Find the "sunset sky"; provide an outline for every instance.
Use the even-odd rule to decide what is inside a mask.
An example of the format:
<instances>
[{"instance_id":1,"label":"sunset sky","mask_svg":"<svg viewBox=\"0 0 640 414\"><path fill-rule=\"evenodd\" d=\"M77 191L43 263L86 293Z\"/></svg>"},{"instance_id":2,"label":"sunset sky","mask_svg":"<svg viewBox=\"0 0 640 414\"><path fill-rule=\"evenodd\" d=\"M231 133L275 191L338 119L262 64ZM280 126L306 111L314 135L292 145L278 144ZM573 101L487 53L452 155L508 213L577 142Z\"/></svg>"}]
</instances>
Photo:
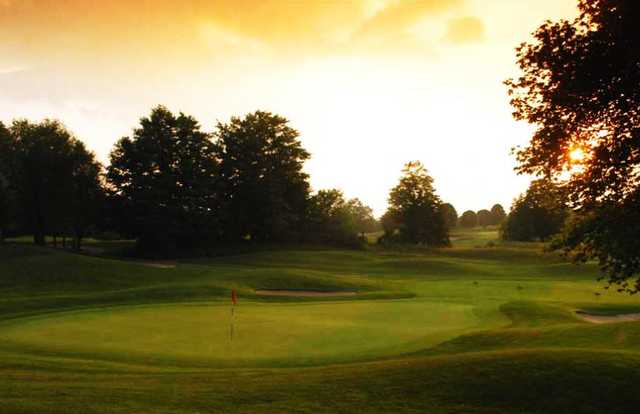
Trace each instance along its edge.
<instances>
[{"instance_id":1,"label":"sunset sky","mask_svg":"<svg viewBox=\"0 0 640 414\"><path fill-rule=\"evenodd\" d=\"M314 189L340 187L348 197L359 197L380 215L384 210L389 189L396 183L404 162L421 159L432 175L440 197L462 210L488 208L497 201L508 207L513 197L526 188L528 178L515 176L510 147L526 143L532 128L513 121L503 81L516 73L514 48L546 19L572 18L576 13L576 0L181 0L0 0L0 121L20 117L38 120L47 117L60 119L106 163L112 143L129 132L157 103L195 116L211 132L216 122L259 109L276 112L290 119L313 158L306 164Z\"/></svg>"}]
</instances>

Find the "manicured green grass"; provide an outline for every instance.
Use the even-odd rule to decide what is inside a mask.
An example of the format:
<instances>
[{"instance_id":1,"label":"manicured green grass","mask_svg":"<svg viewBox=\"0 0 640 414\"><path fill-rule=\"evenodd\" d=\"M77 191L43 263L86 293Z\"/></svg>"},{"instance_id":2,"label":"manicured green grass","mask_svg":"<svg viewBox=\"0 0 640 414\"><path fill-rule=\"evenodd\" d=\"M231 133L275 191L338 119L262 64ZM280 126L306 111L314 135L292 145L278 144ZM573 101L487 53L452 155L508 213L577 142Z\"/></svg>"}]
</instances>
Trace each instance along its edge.
<instances>
[{"instance_id":1,"label":"manicured green grass","mask_svg":"<svg viewBox=\"0 0 640 414\"><path fill-rule=\"evenodd\" d=\"M640 311L640 299L601 288L594 265L574 266L536 245L498 242L496 229L456 230L453 248L438 250L372 247L363 251L307 248L272 249L216 258L178 261L174 267L159 268L153 263L96 257L31 246L21 241L0 247L0 413L88 413L329 412L540 413L567 412L636 412L640 398L633 388L640 379L640 322L595 326L574 317L577 309L609 314ZM322 298L262 297L254 293L258 289L356 290L357 296ZM230 289L238 290L240 302L235 312L231 341Z\"/></svg>"}]
</instances>

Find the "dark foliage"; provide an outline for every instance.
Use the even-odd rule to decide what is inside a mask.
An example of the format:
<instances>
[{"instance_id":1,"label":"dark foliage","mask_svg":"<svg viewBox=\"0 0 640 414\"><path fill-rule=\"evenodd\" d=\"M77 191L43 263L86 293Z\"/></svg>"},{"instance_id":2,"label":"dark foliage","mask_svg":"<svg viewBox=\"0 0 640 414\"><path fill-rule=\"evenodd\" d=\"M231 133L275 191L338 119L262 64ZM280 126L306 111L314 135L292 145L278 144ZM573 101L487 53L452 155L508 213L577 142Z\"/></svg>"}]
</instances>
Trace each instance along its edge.
<instances>
[{"instance_id":1,"label":"dark foliage","mask_svg":"<svg viewBox=\"0 0 640 414\"><path fill-rule=\"evenodd\" d=\"M363 212L353 208L354 200L346 201L341 191L335 189L319 191L310 198L306 222L305 240L316 243L351 246L360 245L362 241L358 234L364 231L362 224L367 218L359 215ZM367 209L370 214L370 208L362 206Z\"/></svg>"},{"instance_id":2,"label":"dark foliage","mask_svg":"<svg viewBox=\"0 0 640 414\"><path fill-rule=\"evenodd\" d=\"M501 224L506 217L506 214L504 209L501 204L496 204L490 209L491 215L491 224L493 225L497 225Z\"/></svg>"},{"instance_id":3,"label":"dark foliage","mask_svg":"<svg viewBox=\"0 0 640 414\"><path fill-rule=\"evenodd\" d=\"M505 240L518 241L546 241L561 230L567 215L563 190L548 180L537 180L532 182L526 193L515 200L510 213L502 225L502 236Z\"/></svg>"},{"instance_id":4,"label":"dark foliage","mask_svg":"<svg viewBox=\"0 0 640 414\"><path fill-rule=\"evenodd\" d=\"M111 164L108 168L107 180L115 193L114 197L125 211L127 224L131 233L137 237L140 251L144 254L167 256L180 249L188 249L215 241L219 235L218 221L219 199L216 185L219 171L215 148L210 136L200 130L198 122L193 118L183 114L175 115L162 106L153 109L149 117L141 119L139 128L134 131L133 137L126 137L117 142L110 156Z\"/></svg>"},{"instance_id":5,"label":"dark foliage","mask_svg":"<svg viewBox=\"0 0 640 414\"><path fill-rule=\"evenodd\" d=\"M640 32L637 25L640 20L640 2L633 0L579 0L580 16L574 21L547 22L536 31L534 41L518 48L518 63L522 71L520 78L507 81L516 119L528 121L538 127L529 145L517 151L520 172L556 176L572 172L567 187L569 200L578 218L571 222L578 226L563 247L569 252L578 248L578 257L598 258L610 281L619 283L640 272L640 249L634 254L624 246L634 243L640 236L635 223L612 222L611 212L620 219L634 217L634 211L622 209L637 209L637 195L640 190L640 67ZM578 148L586 154L583 160L572 159L569 154ZM608 228L597 222L608 223Z\"/></svg>"},{"instance_id":6,"label":"dark foliage","mask_svg":"<svg viewBox=\"0 0 640 414\"><path fill-rule=\"evenodd\" d=\"M5 236L10 233L11 227L15 227L16 198L15 189L13 185L14 181L14 171L13 162L14 164L15 143L9 131L1 121L0 124L0 243L4 241Z\"/></svg>"},{"instance_id":7,"label":"dark foliage","mask_svg":"<svg viewBox=\"0 0 640 414\"><path fill-rule=\"evenodd\" d=\"M481 210L476 213L477 217L478 225L484 227L488 226L492 224L493 224L493 217L490 211L485 209Z\"/></svg>"},{"instance_id":8,"label":"dark foliage","mask_svg":"<svg viewBox=\"0 0 640 414\"><path fill-rule=\"evenodd\" d=\"M458 214L456 210L452 204L448 203L443 203L440 207L441 214L443 215L447 228L451 229L457 226L458 222Z\"/></svg>"},{"instance_id":9,"label":"dark foliage","mask_svg":"<svg viewBox=\"0 0 640 414\"><path fill-rule=\"evenodd\" d=\"M473 211L469 210L464 212L460 218L460 225L465 228L469 228L476 227L478 224L478 219L477 214Z\"/></svg>"},{"instance_id":10,"label":"dark foliage","mask_svg":"<svg viewBox=\"0 0 640 414\"><path fill-rule=\"evenodd\" d=\"M403 169L403 174L398 185L391 190L389 198L389 208L381 220L385 231L383 241L395 241L420 244L435 247L447 246L450 244L449 237L449 231L444 216L441 212L442 202L435 192L433 185L433 180L420 162L408 162Z\"/></svg>"},{"instance_id":11,"label":"dark foliage","mask_svg":"<svg viewBox=\"0 0 640 414\"><path fill-rule=\"evenodd\" d=\"M268 241L285 241L299 238L309 192L308 176L303 171L303 164L311 156L302 146L298 139L299 133L288 125L288 121L284 118L267 112L258 111L241 118L234 117L228 124L219 123L215 135L217 139L217 154L220 160L220 175L222 208L221 212L225 239L232 241L248 239L261 242Z\"/></svg>"},{"instance_id":12,"label":"dark foliage","mask_svg":"<svg viewBox=\"0 0 640 414\"><path fill-rule=\"evenodd\" d=\"M46 120L40 123L33 123L23 120L13 122L10 130L14 144L12 182L17 195L16 199L23 221L34 236L34 242L41 245L45 244L45 235L52 235L55 242L59 236L66 237L72 235L75 249L79 249L81 241L95 218L102 193L102 188L100 184L101 165L95 161L95 156L62 125L56 121Z\"/></svg>"}]
</instances>

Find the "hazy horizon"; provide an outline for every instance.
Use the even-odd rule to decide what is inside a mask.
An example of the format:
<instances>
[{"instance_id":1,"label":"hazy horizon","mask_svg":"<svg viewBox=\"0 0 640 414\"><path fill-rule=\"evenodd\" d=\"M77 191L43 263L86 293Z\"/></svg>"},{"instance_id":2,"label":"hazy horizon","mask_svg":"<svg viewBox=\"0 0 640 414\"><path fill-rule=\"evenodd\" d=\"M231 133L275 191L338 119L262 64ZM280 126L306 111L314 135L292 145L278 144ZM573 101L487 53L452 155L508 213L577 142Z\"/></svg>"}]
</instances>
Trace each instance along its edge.
<instances>
[{"instance_id":1,"label":"hazy horizon","mask_svg":"<svg viewBox=\"0 0 640 414\"><path fill-rule=\"evenodd\" d=\"M113 142L126 135L158 104L195 116L206 131L213 131L216 122L260 109L286 116L313 157L306 166L314 189L338 188L372 206L378 216L385 210L388 191L398 180L403 163L420 159L434 178L440 198L453 204L459 212L489 208L498 201L509 209L512 198L526 189L528 178L516 176L510 147L528 142L530 127L514 122L503 81L515 73L515 47L547 19L572 18L576 12L574 0L514 1L444 0L358 0L339 2L313 1L193 0L177 3L168 0L150 1L0 0L0 120L58 118L106 164Z\"/></svg>"}]
</instances>

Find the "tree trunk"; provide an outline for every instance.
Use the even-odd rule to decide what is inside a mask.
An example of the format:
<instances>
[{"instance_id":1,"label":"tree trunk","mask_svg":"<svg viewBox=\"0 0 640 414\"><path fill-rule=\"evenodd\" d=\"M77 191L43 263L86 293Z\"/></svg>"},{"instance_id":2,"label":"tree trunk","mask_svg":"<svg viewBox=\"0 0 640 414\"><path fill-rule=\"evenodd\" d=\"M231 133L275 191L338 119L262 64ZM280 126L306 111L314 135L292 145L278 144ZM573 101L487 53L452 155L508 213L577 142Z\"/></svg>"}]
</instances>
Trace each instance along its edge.
<instances>
[{"instance_id":1,"label":"tree trunk","mask_svg":"<svg viewBox=\"0 0 640 414\"><path fill-rule=\"evenodd\" d=\"M34 241L34 243L37 245L44 246L45 244L45 237L41 230L40 229L36 229L34 232L34 237L33 235Z\"/></svg>"}]
</instances>

